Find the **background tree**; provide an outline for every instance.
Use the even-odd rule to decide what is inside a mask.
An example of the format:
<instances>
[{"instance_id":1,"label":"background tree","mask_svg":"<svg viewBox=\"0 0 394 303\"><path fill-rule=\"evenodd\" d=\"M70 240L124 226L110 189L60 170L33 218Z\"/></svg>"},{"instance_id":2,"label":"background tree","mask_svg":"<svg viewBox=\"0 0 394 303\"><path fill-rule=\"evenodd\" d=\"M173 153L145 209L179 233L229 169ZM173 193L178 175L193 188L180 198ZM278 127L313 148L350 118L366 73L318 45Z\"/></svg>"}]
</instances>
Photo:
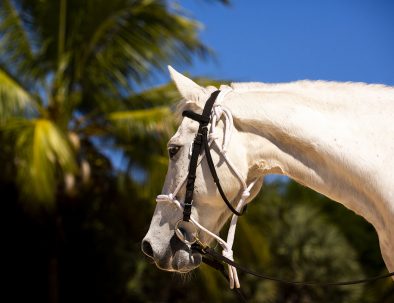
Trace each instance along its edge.
<instances>
[{"instance_id":1,"label":"background tree","mask_svg":"<svg viewBox=\"0 0 394 303\"><path fill-rule=\"evenodd\" d=\"M97 153L109 148L126 149L117 142L117 131L123 122L133 121L133 135L148 139L144 143L160 140L158 134L168 131L170 123L163 123L163 118L168 116L168 108L162 106L170 104L173 98L164 98L160 101L151 97L149 102L139 102L135 92L140 92L141 83L146 83L169 63L181 64L190 62L194 54L205 56L209 51L197 38L198 23L182 15L180 9L173 8L168 1L133 1L129 0L95 1L62 0L58 1L17 1L5 0L0 5L1 20L0 93L0 117L4 134L15 143L13 151L17 164L13 163L16 173L16 182L24 196L52 207L58 189L65 179L65 189L71 191L75 185L75 177L81 177L90 164L86 159L87 149L96 149ZM138 163L139 157L134 157L133 161Z\"/></svg>"},{"instance_id":2,"label":"background tree","mask_svg":"<svg viewBox=\"0 0 394 303\"><path fill-rule=\"evenodd\" d=\"M0 295L13 301L68 302L237 302L218 273L204 266L189 275L173 275L158 270L144 259L140 251L140 242L148 227L154 206L154 195L160 192L167 165L165 145L174 125L170 114L172 106L180 97L171 83L147 89L165 70L167 64L189 64L196 55L206 57L212 53L198 38L199 24L185 15L178 2L153 0L40 0L2 0L0 6L0 185L3 250L5 254L1 264L6 280L5 291ZM318 195L286 182L279 185L266 185L260 198L254 201L247 216L241 220L235 248L237 260L253 268L287 278L333 278L357 275L363 271L371 275L384 268L378 251L376 235L367 223ZM393 288L389 281L377 283L372 287L330 291L319 288L290 288L242 276L242 284L248 297L260 302L341 302L392 302ZM202 85L216 83L205 79L196 79Z\"/></svg>"},{"instance_id":3,"label":"background tree","mask_svg":"<svg viewBox=\"0 0 394 303\"><path fill-rule=\"evenodd\" d=\"M75 239L69 232L84 228L89 216L95 214L105 200L122 199L122 185L130 185L127 198L134 197L135 208L139 209L140 194L141 184L159 184L151 181L158 175L163 175L166 165L164 140L172 125L168 106L174 101L175 91L171 85L143 91L144 87L165 70L167 64L188 64L194 55L206 56L211 52L198 38L199 23L185 16L180 6L168 1L134 0L94 1L65 0L53 1L5 0L0 2L0 122L1 174L2 188L10 215L23 217L22 224L15 226L14 221L9 222L14 232L10 243L30 224L31 238L39 250L31 256L37 256L41 250L49 254L40 264L48 268L48 285L50 301L59 300L58 288L65 283L59 279L59 265L67 273L62 254L69 249ZM35 231L31 213L43 225ZM112 167L113 158L125 159L119 167ZM79 204L85 200L92 200L91 205ZM20 201L17 208L11 204ZM10 249L10 257L16 252Z\"/></svg>"}]
</instances>

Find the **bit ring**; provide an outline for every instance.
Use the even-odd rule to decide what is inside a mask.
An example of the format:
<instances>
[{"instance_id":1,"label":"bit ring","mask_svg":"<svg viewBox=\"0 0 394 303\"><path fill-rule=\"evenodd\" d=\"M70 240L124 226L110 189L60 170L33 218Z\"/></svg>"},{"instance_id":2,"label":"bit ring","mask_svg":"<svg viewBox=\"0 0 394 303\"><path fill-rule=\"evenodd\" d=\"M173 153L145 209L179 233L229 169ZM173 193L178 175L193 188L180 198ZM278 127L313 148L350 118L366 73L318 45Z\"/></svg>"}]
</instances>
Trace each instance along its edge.
<instances>
[{"instance_id":1,"label":"bit ring","mask_svg":"<svg viewBox=\"0 0 394 303\"><path fill-rule=\"evenodd\" d=\"M181 242L182 242L188 245L192 245L193 244L198 240L197 236L198 232L196 225L191 221L184 221L181 219L176 223L175 228L175 234Z\"/></svg>"}]
</instances>

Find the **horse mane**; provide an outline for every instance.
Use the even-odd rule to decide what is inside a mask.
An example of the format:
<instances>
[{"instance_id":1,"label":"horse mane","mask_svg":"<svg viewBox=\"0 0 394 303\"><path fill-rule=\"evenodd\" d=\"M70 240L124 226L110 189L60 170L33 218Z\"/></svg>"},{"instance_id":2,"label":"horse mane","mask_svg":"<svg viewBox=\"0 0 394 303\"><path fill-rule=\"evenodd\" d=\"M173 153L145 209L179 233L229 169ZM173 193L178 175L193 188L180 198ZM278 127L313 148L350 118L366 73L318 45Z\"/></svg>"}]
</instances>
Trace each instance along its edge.
<instances>
[{"instance_id":1,"label":"horse mane","mask_svg":"<svg viewBox=\"0 0 394 303\"><path fill-rule=\"evenodd\" d=\"M234 82L229 85L221 85L219 89L223 90L224 89L229 88L237 92L290 92L288 91L295 92L301 95L305 93L322 97L322 95L327 99L336 99L336 93L348 93L348 97L356 94L362 98L376 97L379 98L394 100L394 87L381 84L372 84L361 82L341 82L317 80L299 80L299 81L279 83L249 82ZM198 106L193 102L184 99L177 103L173 110L177 118L181 118L182 111L187 110L198 110ZM211 86L209 90L214 90Z\"/></svg>"},{"instance_id":2,"label":"horse mane","mask_svg":"<svg viewBox=\"0 0 394 303\"><path fill-rule=\"evenodd\" d=\"M379 91L380 93L384 90L389 90L393 91L394 87L381 84L372 84L361 82L338 82L334 81L312 80L299 80L299 81L280 83L247 82L237 82L231 83L230 87L234 90L239 92L256 91L261 91L274 92L288 90L288 89L295 90L318 90L322 89L339 90L352 90L356 89L358 90Z\"/></svg>"}]
</instances>

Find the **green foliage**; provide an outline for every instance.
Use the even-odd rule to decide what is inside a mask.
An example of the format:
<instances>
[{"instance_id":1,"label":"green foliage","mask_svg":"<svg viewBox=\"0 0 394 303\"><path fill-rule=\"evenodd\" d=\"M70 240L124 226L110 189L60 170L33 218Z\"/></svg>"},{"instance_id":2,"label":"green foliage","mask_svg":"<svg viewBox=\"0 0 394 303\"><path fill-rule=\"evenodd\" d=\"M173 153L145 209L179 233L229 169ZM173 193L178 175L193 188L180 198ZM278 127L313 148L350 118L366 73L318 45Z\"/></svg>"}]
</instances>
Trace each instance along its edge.
<instances>
[{"instance_id":1,"label":"green foliage","mask_svg":"<svg viewBox=\"0 0 394 303\"><path fill-rule=\"evenodd\" d=\"M4 144L16 144L14 149L17 154L8 156L18 158L18 165L8 164L17 170L15 181L19 186L22 193L29 193L29 202L40 201L47 205L53 204L58 190L67 188L61 185L65 177L74 185L77 171L71 163L90 165L86 160L86 150L92 148L93 141L101 154L105 150L121 150L131 169L145 169L148 161L138 155L138 149L147 142L156 142L162 146L174 125L168 119L169 107L175 96L175 88L168 85L137 93L138 84L149 82L153 75L164 70L167 64L180 64L189 63L194 55L206 56L210 51L198 39L198 23L184 15L181 8L173 8L169 1L138 0L90 1L68 0L50 1L9 0L0 2L0 43L2 51L0 58L0 131L6 132L16 118L25 119L24 127L13 129L13 136L4 136L4 139L16 138ZM34 182L26 182L34 176ZM69 148L75 144L73 153ZM69 140L72 132L73 142Z\"/></svg>"},{"instance_id":2,"label":"green foliage","mask_svg":"<svg viewBox=\"0 0 394 303\"><path fill-rule=\"evenodd\" d=\"M349 280L363 275L358 262L356 252L350 245L337 226L327 222L320 212L320 205L308 205L302 200L298 200L291 197L266 201L264 209L257 212L264 216L270 238L269 240L272 259L270 266L271 271L277 276L300 281L329 281ZM282 285L268 281L259 283L256 294L259 302L292 302L296 301L303 302L361 302L361 287L343 288L330 288L314 286L295 287L290 285ZM269 289L270 297L264 294Z\"/></svg>"},{"instance_id":3,"label":"green foliage","mask_svg":"<svg viewBox=\"0 0 394 303\"><path fill-rule=\"evenodd\" d=\"M66 173L76 173L76 167L74 154L65 136L54 123L49 120L43 119L31 120L22 125L20 129L13 129L16 133L16 155L18 163L17 182L20 186L23 199L29 198L32 196L36 198L38 202L50 202L54 201L59 176L57 172Z\"/></svg>"},{"instance_id":4,"label":"green foliage","mask_svg":"<svg viewBox=\"0 0 394 303\"><path fill-rule=\"evenodd\" d=\"M127 111L113 112L108 115L108 119L116 126L116 131L120 131L124 136L129 138L132 137L135 132L139 133L140 135L146 132L148 133L153 131L168 134L173 130L171 123L168 123L168 118L170 115L170 111L168 107L158 107L151 109L135 110Z\"/></svg>"},{"instance_id":5,"label":"green foliage","mask_svg":"<svg viewBox=\"0 0 394 303\"><path fill-rule=\"evenodd\" d=\"M4 249L6 253L4 274L10 284L3 296L14 301L93 302L237 302L220 275L204 265L189 275L175 275L160 271L141 256L140 242L146 232L155 206L153 195L160 191L167 167L166 142L176 123L172 113L174 104L180 97L172 83L143 90L169 64L189 64L195 55L206 56L212 53L198 38L199 23L185 16L179 4L172 1L156 0L39 0L1 0L0 5L0 162L0 195L2 199L1 221L5 224ZM241 219L234 249L236 260L254 269L287 279L329 280L354 278L384 271L375 232L363 220L323 197L290 183L264 185L263 193L250 207L247 215ZM292 287L259 280L241 274L242 287L250 299L257 302L393 302L394 289L391 281L384 281L363 287L348 288ZM123 161L122 167L112 167L111 157L118 153ZM216 81L196 79L202 85L218 85ZM229 3L223 0L211 2Z\"/></svg>"},{"instance_id":6,"label":"green foliage","mask_svg":"<svg viewBox=\"0 0 394 303\"><path fill-rule=\"evenodd\" d=\"M7 119L15 116L19 116L25 113L30 112L37 108L33 98L28 91L21 86L22 85L6 71L0 67L0 126L4 124Z\"/></svg>"}]
</instances>

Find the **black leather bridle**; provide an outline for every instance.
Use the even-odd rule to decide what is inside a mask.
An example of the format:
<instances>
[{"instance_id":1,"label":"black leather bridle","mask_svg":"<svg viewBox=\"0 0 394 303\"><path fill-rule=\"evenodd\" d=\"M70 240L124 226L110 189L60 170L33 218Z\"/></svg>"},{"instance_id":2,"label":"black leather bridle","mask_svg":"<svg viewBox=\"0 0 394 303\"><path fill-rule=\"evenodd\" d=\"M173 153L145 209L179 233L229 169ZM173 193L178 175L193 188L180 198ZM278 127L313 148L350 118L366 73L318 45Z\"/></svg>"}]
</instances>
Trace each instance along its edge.
<instances>
[{"instance_id":1,"label":"black leather bridle","mask_svg":"<svg viewBox=\"0 0 394 303\"><path fill-rule=\"evenodd\" d=\"M183 111L182 115L191 119L199 123L199 127L193 143L192 151L187 178L185 199L184 200L183 221L189 221L193 202L194 187L196 176L196 171L198 163L198 158L202 151L202 147L203 145L205 154L211 174L221 196L227 206L235 215L239 216L243 215L246 209L246 205L240 213L234 208L222 189L212 158L209 145L208 132L208 127L211 117L213 106L221 90L217 90L211 94L209 98L206 102L203 111L201 115L189 110Z\"/></svg>"}]
</instances>

